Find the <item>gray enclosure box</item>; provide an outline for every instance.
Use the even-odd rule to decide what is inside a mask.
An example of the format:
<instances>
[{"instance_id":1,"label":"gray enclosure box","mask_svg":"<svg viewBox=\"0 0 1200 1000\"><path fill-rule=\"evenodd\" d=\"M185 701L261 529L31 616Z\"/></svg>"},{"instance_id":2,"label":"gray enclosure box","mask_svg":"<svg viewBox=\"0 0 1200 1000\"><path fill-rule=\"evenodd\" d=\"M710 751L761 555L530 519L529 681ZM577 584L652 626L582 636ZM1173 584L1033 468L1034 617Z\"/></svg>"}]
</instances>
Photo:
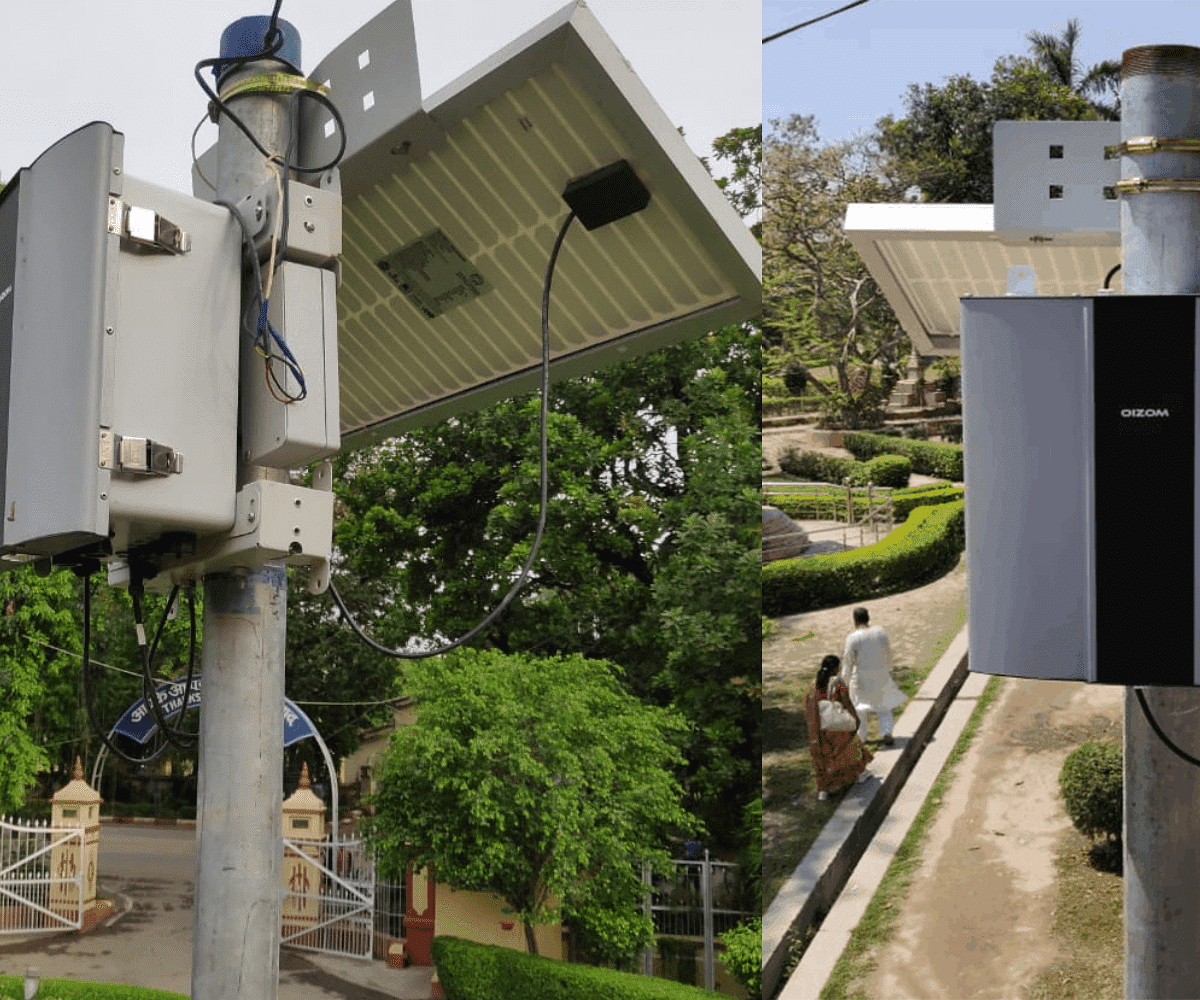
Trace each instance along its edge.
<instances>
[{"instance_id":1,"label":"gray enclosure box","mask_svg":"<svg viewBox=\"0 0 1200 1000\"><path fill-rule=\"evenodd\" d=\"M1095 298L963 298L961 310L970 668L988 674L1133 685L1192 686L1200 683L1195 605L1196 533L1196 296L1099 296ZM1171 346L1171 362L1131 364L1130 339L1147 335ZM1158 503L1137 502L1148 469L1167 482L1159 519L1145 517Z\"/></svg>"},{"instance_id":2,"label":"gray enclosure box","mask_svg":"<svg viewBox=\"0 0 1200 1000\"><path fill-rule=\"evenodd\" d=\"M234 521L238 387L238 344L241 258L238 226L225 209L123 175L123 136L106 123L93 123L60 140L0 191L0 493L4 498L0 555L51 556L64 564L86 555L152 553L157 546L186 547L194 537L227 529Z\"/></svg>"}]
</instances>

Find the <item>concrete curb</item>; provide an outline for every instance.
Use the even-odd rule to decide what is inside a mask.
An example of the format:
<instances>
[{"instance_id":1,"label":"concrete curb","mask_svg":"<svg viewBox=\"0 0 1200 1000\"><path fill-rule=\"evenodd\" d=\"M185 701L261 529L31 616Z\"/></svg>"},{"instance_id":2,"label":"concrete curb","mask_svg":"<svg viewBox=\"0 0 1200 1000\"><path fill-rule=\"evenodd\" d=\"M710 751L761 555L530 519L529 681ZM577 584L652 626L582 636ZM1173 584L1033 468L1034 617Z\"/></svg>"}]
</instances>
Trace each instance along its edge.
<instances>
[{"instance_id":1,"label":"concrete curb","mask_svg":"<svg viewBox=\"0 0 1200 1000\"><path fill-rule=\"evenodd\" d=\"M779 892L763 919L763 997L772 996L789 955L784 943L791 929L803 934L823 912L828 915L879 830L951 705L968 678L967 629L963 626L895 725L896 748L879 748L869 770L877 779L852 787L811 848ZM820 950L827 953L834 942L825 942ZM844 948L844 943L833 952L834 962Z\"/></svg>"},{"instance_id":2,"label":"concrete curb","mask_svg":"<svg viewBox=\"0 0 1200 1000\"><path fill-rule=\"evenodd\" d=\"M194 829L196 825L196 820L182 819L166 819L150 817L125 817L119 818L112 816L101 816L99 821L103 824L124 825L152 825L162 827L173 827Z\"/></svg>"}]
</instances>

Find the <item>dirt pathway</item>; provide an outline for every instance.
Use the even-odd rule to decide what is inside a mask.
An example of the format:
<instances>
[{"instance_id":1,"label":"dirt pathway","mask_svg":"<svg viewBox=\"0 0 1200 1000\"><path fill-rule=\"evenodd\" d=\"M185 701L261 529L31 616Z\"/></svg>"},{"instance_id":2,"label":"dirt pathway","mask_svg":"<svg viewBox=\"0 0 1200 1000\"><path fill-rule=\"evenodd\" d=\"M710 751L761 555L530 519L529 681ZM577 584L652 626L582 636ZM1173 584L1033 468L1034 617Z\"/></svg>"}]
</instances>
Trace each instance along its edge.
<instances>
[{"instance_id":1,"label":"dirt pathway","mask_svg":"<svg viewBox=\"0 0 1200 1000\"><path fill-rule=\"evenodd\" d=\"M898 935L877 957L878 967L866 981L850 986L877 1000L975 1000L1019 997L1059 955L1051 931L1055 899L1055 847L1070 825L1058 798L1058 775L1066 755L1081 742L1121 734L1123 688L1078 683L1009 679L957 770L926 841L921 868L904 905Z\"/></svg>"}]
</instances>

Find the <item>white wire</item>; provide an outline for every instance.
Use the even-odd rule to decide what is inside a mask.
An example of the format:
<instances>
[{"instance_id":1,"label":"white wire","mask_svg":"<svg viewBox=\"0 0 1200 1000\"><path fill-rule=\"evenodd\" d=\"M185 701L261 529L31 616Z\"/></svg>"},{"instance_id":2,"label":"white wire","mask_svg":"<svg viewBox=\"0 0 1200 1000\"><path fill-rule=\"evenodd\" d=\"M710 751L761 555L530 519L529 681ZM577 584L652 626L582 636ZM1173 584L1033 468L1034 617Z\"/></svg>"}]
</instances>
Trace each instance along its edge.
<instances>
[{"instance_id":1,"label":"white wire","mask_svg":"<svg viewBox=\"0 0 1200 1000\"><path fill-rule=\"evenodd\" d=\"M275 226L272 234L271 247L263 295L264 303L269 301L273 284L278 243L282 228L282 222L284 207L283 184L281 177L282 171L280 165L275 165L273 171L277 194ZM279 158L275 157L271 162L275 162Z\"/></svg>"}]
</instances>

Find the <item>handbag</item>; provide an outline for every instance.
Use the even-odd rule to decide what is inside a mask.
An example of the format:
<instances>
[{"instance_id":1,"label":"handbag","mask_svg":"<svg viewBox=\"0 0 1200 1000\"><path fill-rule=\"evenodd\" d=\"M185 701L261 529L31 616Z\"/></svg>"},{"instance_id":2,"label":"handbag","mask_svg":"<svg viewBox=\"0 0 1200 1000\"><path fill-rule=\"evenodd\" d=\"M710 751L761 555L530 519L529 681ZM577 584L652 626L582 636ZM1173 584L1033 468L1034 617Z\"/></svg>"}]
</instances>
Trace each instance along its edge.
<instances>
[{"instance_id":1,"label":"handbag","mask_svg":"<svg viewBox=\"0 0 1200 1000\"><path fill-rule=\"evenodd\" d=\"M829 699L821 699L818 703L821 730L839 732L851 732L857 730L858 724L853 716L840 702Z\"/></svg>"}]
</instances>

